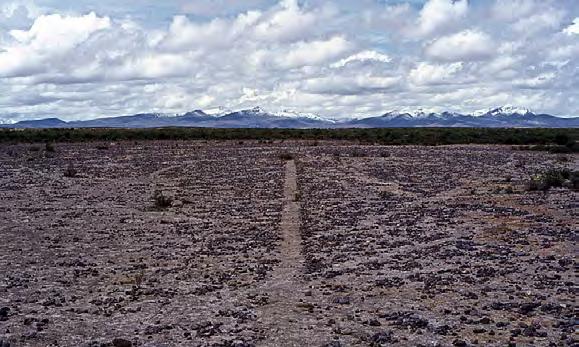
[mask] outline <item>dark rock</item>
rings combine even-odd
[[[342,296],[344,297],[337,297],[333,299],[333,303],[338,304],[344,305],[346,304],[350,304],[351,302],[351,301],[350,297],[346,296]]]
[[[217,334],[221,333],[221,329],[220,328],[221,324],[219,323],[213,323],[209,321],[198,324],[195,328],[198,337],[210,337]]]
[[[491,321],[488,317],[484,317],[480,319],[479,322],[481,324],[490,324],[491,322]]]
[[[451,330],[450,326],[446,325],[441,325],[443,326],[438,326],[433,329],[434,332],[439,335],[447,335],[450,331]]]
[[[132,347],[132,342],[128,340],[120,338],[115,338],[112,342],[112,346],[115,347]]]
[[[1,308],[0,309],[0,317],[7,317],[10,310],[11,309],[7,307],[3,307]]]
[[[335,340],[333,341],[332,341],[323,345],[322,347],[340,347],[344,346],[340,343],[340,341]]]
[[[427,320],[422,318],[415,315],[409,315],[411,316],[400,317],[393,323],[394,325],[406,327],[414,330],[417,329],[422,329],[427,327],[429,323]]]
[[[370,346],[375,347],[383,346],[394,343],[398,341],[393,335],[392,332],[388,331],[385,331],[374,334],[369,338]]]
[[[538,307],[542,305],[539,303],[525,303],[520,306],[520,312],[523,314],[529,314],[533,311]]]

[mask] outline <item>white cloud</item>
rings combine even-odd
[[[481,31],[468,29],[452,35],[439,38],[426,47],[425,52],[429,57],[439,60],[446,61],[471,61],[482,60],[491,57],[495,54],[495,45],[489,35]]]
[[[491,8],[491,12],[494,18],[504,21],[512,22],[520,19],[525,17],[529,15],[535,11],[538,5],[538,1],[534,0],[496,0]]]
[[[265,20],[260,21],[254,28],[254,35],[256,39],[276,42],[283,41],[289,41],[303,39],[320,18],[317,18],[316,14],[312,12],[305,12],[297,5],[297,1],[293,0],[285,0],[280,3],[281,9],[273,12],[266,16]]]
[[[579,17],[578,17],[573,20],[573,23],[564,29],[563,32],[569,35],[579,35]]]
[[[521,88],[528,89],[543,89],[551,86],[556,79],[556,74],[552,72],[548,73],[544,73],[537,76],[531,78],[517,79],[513,81],[513,85]]]
[[[214,16],[225,15],[257,7],[262,5],[268,0],[242,0],[244,1],[236,0],[190,0],[188,1],[183,1],[182,10],[186,13],[204,16]]]
[[[51,62],[56,61],[60,64],[66,63],[65,59],[69,54],[73,54],[76,46],[87,40],[91,35],[101,30],[109,28],[111,24],[110,19],[106,17],[97,17],[95,13],[79,17],[65,17],[58,15],[47,15],[38,17],[29,30],[13,30],[9,32],[13,40],[0,50],[0,75],[5,77],[24,76],[45,71],[50,68]]]
[[[552,10],[550,11],[540,12],[524,18],[519,19],[516,23],[513,24],[513,29],[525,35],[531,35],[541,31],[550,29],[555,30],[559,28],[563,17],[563,11]]]
[[[233,20],[229,20],[218,18],[212,20],[206,23],[193,23],[185,16],[176,16],[173,20],[170,26],[169,31],[161,43],[163,48],[178,51],[186,51],[192,49],[208,49],[219,48],[226,49],[237,40],[243,37],[257,22],[262,15],[260,12],[254,11],[242,14]]]
[[[44,52],[52,50],[69,50],[79,43],[84,41],[94,32],[104,29],[109,28],[111,24],[110,19],[106,17],[98,17],[93,11],[89,14],[81,17],[62,16],[57,14],[40,16],[35,21],[30,30],[13,30],[9,33],[22,45],[27,45],[33,49]]]
[[[351,63],[357,62],[361,62],[363,63],[367,62],[380,63],[389,63],[393,60],[387,55],[375,51],[367,50],[355,54],[341,60],[331,65],[335,68],[343,67]]]
[[[320,65],[322,65],[329,61],[332,61],[345,55],[352,49],[352,44],[342,36],[336,36],[324,40],[304,41],[297,42],[280,47],[279,46],[271,47],[266,46],[249,54],[246,60],[253,70],[262,69],[289,69]]]
[[[420,13],[418,21],[417,32],[419,35],[426,36],[436,33],[441,30],[449,27],[455,24],[460,19],[465,17],[468,11],[468,0],[429,0],[423,7]]]
[[[223,106],[233,109],[258,105],[274,109],[293,109],[335,116],[368,113],[376,114],[399,108],[451,109],[465,112],[497,106],[503,103],[515,104],[528,102],[527,107],[544,107],[538,111],[570,115],[579,113],[575,92],[579,85],[575,60],[579,50],[577,35],[579,2],[572,0],[519,0],[473,1],[429,0],[421,7],[403,0],[390,4],[373,0],[287,0],[275,3],[270,0],[183,0],[178,3],[143,0],[151,11],[134,10],[124,16],[122,10],[129,5],[110,7],[111,0],[94,3],[95,14],[87,11],[81,1],[69,8],[54,0],[41,2],[54,6],[38,8],[29,0],[14,0],[0,4],[0,108],[2,114],[47,115],[69,118],[149,112],[183,112],[193,109]],[[176,11],[155,13],[156,22],[147,20],[156,8],[165,11],[173,6]]]
[[[287,52],[284,52],[275,58],[278,66],[286,68],[292,68],[310,65],[320,64],[338,58],[349,51],[351,49],[351,45],[344,37],[336,36],[326,40],[306,42],[300,42],[293,44]]]
[[[459,62],[450,64],[436,65],[422,62],[409,72],[409,80],[416,85],[428,85],[447,84],[451,84],[456,82],[457,73],[463,69],[463,64]]]
[[[359,76],[338,76],[314,78],[307,80],[302,83],[302,89],[307,92],[315,94],[346,95],[356,95],[370,93],[382,93],[396,86],[400,82],[400,77],[378,76],[374,76],[367,74]]]

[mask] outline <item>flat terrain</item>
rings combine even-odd
[[[567,188],[554,188],[547,192],[525,190],[529,176],[551,167],[579,168],[579,156],[513,150],[507,146],[364,146],[334,142],[202,142],[143,141],[138,142],[59,144],[46,150],[44,145],[1,145],[0,159],[0,346],[226,346],[509,346],[574,346],[575,234],[579,226],[577,193]],[[155,191],[171,199],[170,207],[154,206]]]

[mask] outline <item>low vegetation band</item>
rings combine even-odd
[[[576,142],[579,137],[579,129],[545,129],[465,128],[407,128],[353,129],[227,129],[205,128],[167,128],[145,129],[113,129],[105,128],[93,129],[82,128],[78,129],[0,129],[0,143],[31,142],[75,142],[98,141],[147,140],[343,140],[390,145],[434,145],[457,144],[497,144],[520,145],[554,145],[565,146],[570,149],[577,147]]]

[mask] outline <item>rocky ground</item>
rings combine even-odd
[[[2,145],[0,155],[0,347],[12,346],[334,346],[574,346],[575,232],[578,228],[578,194],[569,188],[554,188],[547,192],[526,190],[528,177],[549,167],[579,168],[579,156],[513,150],[505,146],[394,147],[364,146],[343,143],[169,142],[139,142],[38,145]]]

